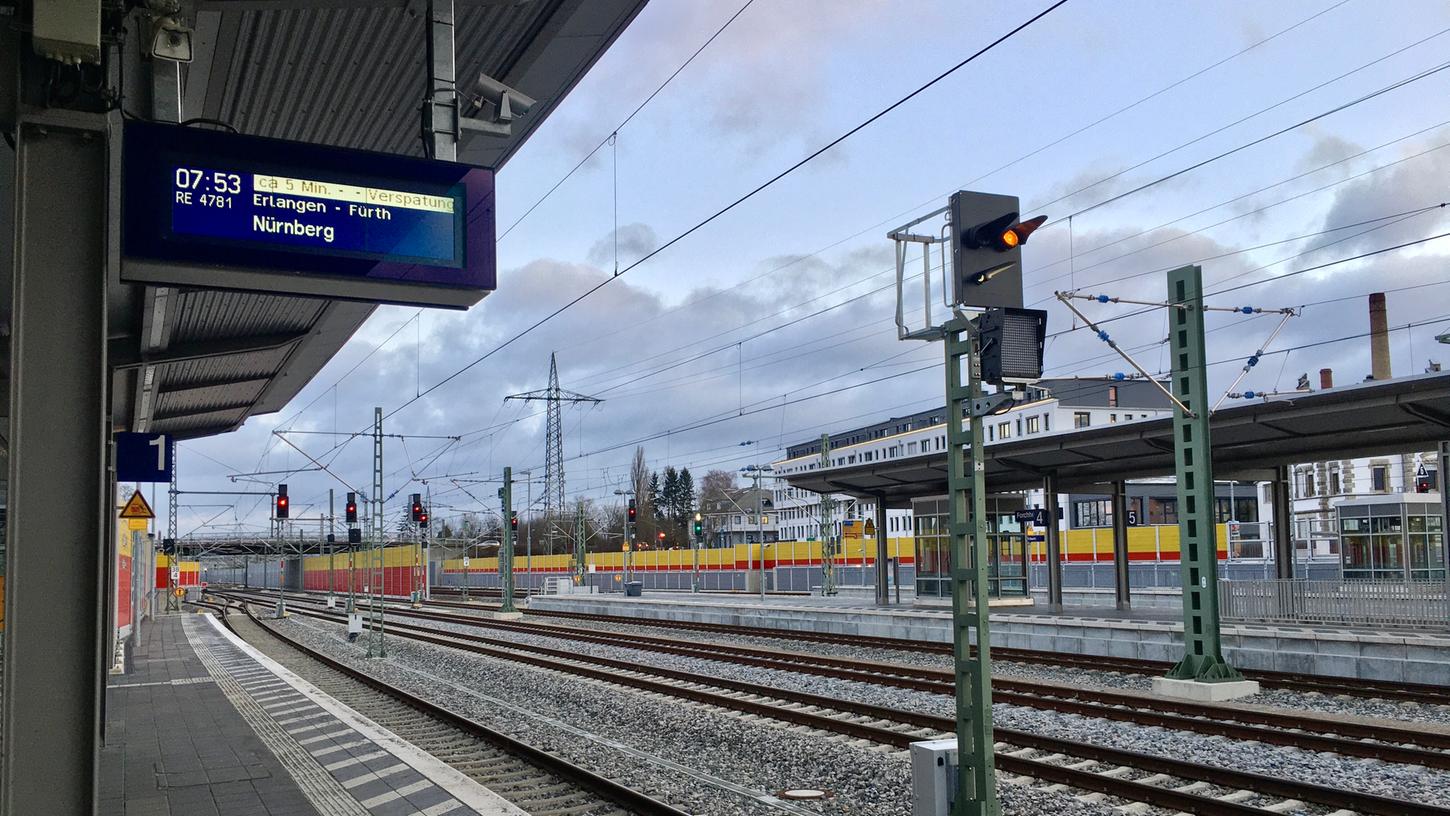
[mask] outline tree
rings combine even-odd
[[[637,446],[631,466],[631,488],[637,500],[642,503],[647,499],[651,474],[648,468],[643,447]]]
[[[736,487],[736,476],[731,472],[717,469],[708,471],[702,479],[699,494],[700,505],[707,508],[713,503],[726,501],[726,496]]]
[[[682,469],[679,475],[678,490],[679,512],[683,524],[690,521],[697,506],[694,481],[690,471],[687,467]]]
[[[640,502],[641,506],[649,508],[648,512],[641,513],[655,519],[663,518],[663,511],[660,505],[661,487],[658,473],[651,473],[644,497]]]
[[[661,514],[673,523],[678,523],[679,517],[679,475],[673,466],[667,466],[665,471],[659,504],[661,505]]]

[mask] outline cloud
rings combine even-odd
[[[642,223],[632,223],[620,227],[594,243],[586,255],[590,263],[603,268],[613,267],[617,249],[618,264],[622,267],[639,259],[658,247],[658,239],[656,233],[650,226]]]

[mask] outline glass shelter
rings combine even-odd
[[[1402,500],[1340,504],[1337,509],[1343,576],[1347,580],[1392,581],[1444,581],[1446,577],[1446,545],[1444,520],[1439,503]]]
[[[1015,516],[1016,511],[1025,508],[1025,497],[1021,495],[987,496],[988,534],[991,545],[988,564],[989,580],[989,597],[1027,598],[1027,555],[1025,531]],[[945,495],[913,500],[914,534],[916,553],[916,589],[918,598],[951,598],[950,545],[948,533],[950,501]]]

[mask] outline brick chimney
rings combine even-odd
[[[1372,376],[1375,381],[1384,381],[1392,378],[1386,302],[1384,293],[1374,293],[1369,295],[1369,311],[1372,371]]]
[[[1333,373],[1331,368],[1321,368],[1319,374],[1320,390],[1333,388]]]

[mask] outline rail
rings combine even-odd
[[[1450,596],[1445,583],[1440,581],[1392,582],[1304,579],[1219,581],[1220,618],[1229,621],[1268,623],[1290,623],[1407,628],[1450,628]]]

